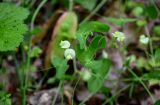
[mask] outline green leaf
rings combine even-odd
[[[122,26],[126,24],[127,23],[131,22],[135,22],[136,20],[137,19],[125,18],[115,18],[110,17],[106,18],[108,22],[110,22],[117,25]]]
[[[160,36],[160,25],[157,25],[159,26],[155,26],[153,29],[153,32],[158,36]]]
[[[143,75],[142,78],[145,79],[149,80],[154,79],[160,80],[160,70],[156,70],[152,71],[149,73]]]
[[[88,21],[90,22],[86,22],[79,26],[79,28],[77,34],[77,38],[80,44],[81,49],[86,47],[86,41],[89,35],[90,35],[94,32],[108,32],[109,30],[109,26],[108,26],[105,24],[95,21]]]
[[[10,96],[12,95],[5,93],[7,92],[1,91],[0,92],[0,105],[11,105],[11,99]]]
[[[88,64],[87,67],[91,69],[92,69],[93,73],[96,74],[100,75],[101,78],[104,78],[108,72],[109,69],[111,64],[110,60],[106,59],[102,59],[100,60],[96,60],[90,61],[92,62]]]
[[[52,63],[56,69],[56,76],[55,77],[59,79],[63,79],[66,71],[67,71],[67,70],[69,66],[67,64],[67,60],[65,59],[61,59],[63,58],[56,56],[58,57],[54,57],[54,61],[52,61]]]
[[[79,41],[79,45],[77,45],[76,50],[77,57],[81,64],[85,66],[86,68],[91,70],[92,76],[87,82],[88,88],[90,91],[94,93],[100,90],[101,87],[103,86],[104,80],[106,76],[107,75],[111,64],[109,60],[108,59],[94,60],[94,56],[98,50],[103,49],[101,48],[106,48],[106,40],[105,36],[99,35],[93,37],[95,38],[93,38],[88,46],[86,45],[86,41],[89,35],[92,35],[89,33],[96,32],[107,32],[109,29],[110,28],[106,25],[102,23],[96,22],[88,22],[83,24],[82,24],[79,29],[77,33],[77,37]]]
[[[38,57],[42,52],[42,51],[39,47],[35,47],[31,50],[30,55],[31,58]]]
[[[105,36],[99,35],[97,36],[95,36],[89,46],[88,49],[87,48],[89,55],[90,53],[90,58],[92,58],[99,49],[106,48],[106,41]]]
[[[142,6],[137,6],[132,10],[134,11],[132,11],[135,16],[138,17],[142,16],[142,15],[144,11]]]
[[[90,92],[95,93],[102,87],[104,80],[99,78],[101,77],[97,75],[96,76],[92,76],[92,78],[87,82],[87,86]]]
[[[155,55],[156,62],[157,61],[159,61],[160,63],[160,48],[157,48],[154,55]]]
[[[97,0],[75,0],[75,2],[79,3],[81,5],[85,8],[89,10],[90,11],[94,8],[97,2]],[[88,6],[88,4],[89,4],[89,5]]]
[[[106,41],[105,36],[99,35],[97,36],[95,36],[92,40],[89,46],[87,47],[86,45],[86,49],[81,49],[79,45],[78,45],[76,49],[77,57],[82,64],[86,65],[87,64],[92,60],[93,60],[94,55],[95,55],[98,50],[106,47]]]
[[[156,105],[160,105],[160,100],[158,100],[153,104]]]
[[[48,79],[47,83],[49,84],[53,84],[56,80],[56,78],[54,77],[52,77]]]
[[[42,32],[42,29],[39,27],[35,27],[30,33],[31,35],[35,35]]]
[[[157,18],[158,14],[158,12],[155,6],[153,5],[148,5],[150,6],[146,6],[145,11],[147,16],[148,16],[153,19]]]
[[[1,3],[0,4],[0,51],[3,51],[14,50],[17,46],[18,48],[19,44],[23,41],[23,35],[27,30],[27,26],[23,23],[24,19],[26,19],[29,14],[29,11],[27,9],[20,7],[17,6],[13,4]]]
[[[91,69],[93,73],[94,74],[88,82],[88,89],[92,92],[94,93],[98,91],[103,85],[106,75],[108,74],[111,63],[108,59],[103,59],[101,60],[93,61],[88,65],[86,66]]]

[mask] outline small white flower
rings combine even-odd
[[[144,35],[141,35],[139,40],[141,44],[148,44],[149,40],[149,38]]]
[[[70,47],[70,42],[66,40],[65,41],[61,41],[60,44],[61,48],[65,48],[65,49]]]
[[[125,40],[125,36],[124,33],[117,31],[114,33],[112,33],[113,37],[114,37],[118,40],[117,41],[121,42]]]
[[[74,58],[76,54],[75,55],[75,50],[74,50],[70,48],[68,49],[66,49],[64,53],[64,55],[67,60],[73,59]]]

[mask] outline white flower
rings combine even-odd
[[[149,40],[149,38],[144,35],[141,35],[139,40],[141,44],[148,44]]]
[[[124,33],[117,31],[114,33],[112,33],[113,37],[114,37],[118,40],[117,41],[121,42],[125,40],[125,36]]]
[[[67,60],[73,59],[75,56],[75,50],[74,50],[70,48],[69,48],[65,50],[64,55]]]
[[[65,48],[65,49],[70,47],[70,42],[66,40],[65,41],[61,41],[60,44],[61,48]]]

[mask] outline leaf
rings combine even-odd
[[[76,50],[77,57],[81,64],[83,64],[86,68],[91,69],[91,71],[93,75],[87,82],[88,88],[90,91],[94,93],[98,91],[103,85],[105,77],[108,73],[110,66],[111,65],[109,60],[108,59],[94,60],[94,56],[98,50],[99,50],[106,47],[106,41],[105,36],[99,35],[95,36],[92,40],[90,44],[87,47],[86,42],[86,41],[89,35],[91,35],[92,32],[107,32],[109,29],[110,28],[106,25],[102,23],[93,21],[89,21],[91,22],[87,22],[81,25],[77,33],[77,38],[79,42],[79,45],[77,45]]]
[[[81,5],[85,8],[89,10],[89,11],[93,10],[93,9],[95,6],[97,2],[97,0],[75,0],[75,2],[79,3]],[[88,6],[88,4],[89,4],[89,5]]]
[[[142,78],[145,79],[149,80],[154,79],[160,80],[160,70],[156,70],[152,71],[149,73],[143,75]]]
[[[160,48],[157,48],[155,52],[155,58],[159,63],[160,61]]]
[[[7,92],[1,91],[0,92],[0,105],[11,105],[11,97],[10,99],[11,95],[6,93]]]
[[[53,84],[56,80],[56,78],[54,77],[52,77],[48,79],[47,83],[49,84]]]
[[[126,23],[135,22],[136,20],[137,19],[125,18],[117,18],[109,17],[107,18],[106,18],[108,22],[110,22],[116,25],[122,26],[126,24]]]
[[[14,50],[17,46],[18,48],[19,44],[23,41],[23,35],[27,30],[27,26],[23,23],[24,19],[26,19],[29,14],[29,11],[27,9],[20,7],[17,6],[13,4],[1,3],[0,4],[0,51],[3,51]]]
[[[32,35],[37,35],[37,34],[42,32],[42,29],[40,27],[36,27],[29,33]]]
[[[95,36],[89,46],[87,50],[88,50],[88,52],[86,52],[90,54],[90,58],[92,58],[99,49],[106,48],[106,41],[105,36],[100,35],[96,36]]]
[[[132,11],[135,16],[137,17],[141,17],[143,14],[144,10],[142,6],[136,6]]]
[[[109,26],[108,26],[105,24],[95,21],[88,21],[90,22],[86,22],[79,26],[79,27],[78,31],[76,35],[77,35],[77,38],[80,44],[80,47],[81,49],[86,47],[86,41],[89,35],[91,35],[92,32],[108,32],[109,30]]]
[[[157,36],[160,36],[160,25],[156,25],[158,26],[154,26],[153,31]]]
[[[150,6],[146,6],[145,11],[147,16],[148,16],[153,19],[157,18],[158,14],[158,12],[155,6],[153,5],[148,5]]]
[[[160,105],[160,100],[158,100],[153,104],[156,105]]]
[[[31,50],[30,55],[31,58],[37,57],[42,53],[42,49],[38,48],[40,47],[35,47]]]
[[[88,82],[88,87],[90,91],[95,93],[96,92],[102,87],[106,76],[108,74],[111,63],[108,59],[103,59],[101,60],[93,61],[88,65],[86,66],[91,69],[92,69],[92,71],[94,75],[95,76],[92,76],[90,80]]]
[[[92,40],[89,46],[87,47],[86,45],[86,49],[81,49],[79,45],[78,45],[76,49],[77,57],[82,64],[86,65],[87,64],[92,60],[93,60],[94,55],[95,55],[98,50],[106,47],[106,41],[105,36],[99,35],[97,36],[95,36]]]
[[[58,57],[56,57],[53,59],[51,60],[53,60],[52,63],[56,69],[56,76],[55,77],[59,79],[63,79],[66,71],[67,71],[67,70],[69,66],[67,64],[67,60],[65,59],[63,59],[57,56]]]

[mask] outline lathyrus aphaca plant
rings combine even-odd
[[[65,73],[65,71],[66,71],[68,67],[67,62],[68,61],[64,59],[64,48],[63,50],[60,46],[61,41],[66,40],[70,41],[71,45],[72,43],[73,45],[76,38],[76,34],[75,36],[76,32],[77,26],[78,23],[76,14],[73,12],[66,12],[62,14],[62,15],[57,22],[55,26],[55,28],[53,32],[51,41],[48,47],[47,54],[47,55],[45,59],[45,66],[48,67],[49,67],[50,63],[51,63],[55,66],[57,71],[56,72],[56,78],[57,78],[61,79]]]
[[[106,48],[106,37],[101,33],[106,32],[108,32],[109,28],[106,24],[101,23],[97,21],[90,21],[83,23],[79,25],[78,29],[77,30],[78,23],[76,14],[72,12],[64,12],[56,24],[56,27],[53,32],[52,40],[49,46],[49,48],[47,52],[48,55],[46,59],[46,64],[48,65],[50,61],[52,64],[56,69],[56,75],[54,78],[62,80],[64,80],[65,74],[69,66],[68,63],[67,65],[68,60],[75,60],[76,62],[80,62],[80,63],[83,67],[87,69],[87,71],[82,73],[80,69],[80,76],[87,82],[88,88],[90,91],[94,93],[98,91],[103,85],[105,78],[108,73],[111,64],[109,60],[109,59],[101,57],[96,60],[95,59],[96,52],[102,49]],[[88,45],[86,44],[90,36],[92,36],[93,37],[91,41]],[[94,31],[95,32],[99,33],[97,35],[93,35]]]

